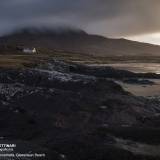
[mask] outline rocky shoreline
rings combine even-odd
[[[105,159],[114,160],[129,160],[152,160],[160,158],[158,154],[154,154],[157,150],[150,154],[144,155],[145,151],[138,154],[131,150],[127,149],[121,145],[117,145],[117,138],[122,138],[128,140],[132,140],[134,144],[141,143],[155,145],[160,144],[160,102],[155,99],[149,99],[141,97],[137,97],[128,92],[124,91],[122,87],[111,80],[105,78],[125,79],[123,78],[159,78],[159,75],[153,74],[136,74],[126,71],[118,70],[108,67],[91,67],[67,63],[60,61],[52,60],[50,62],[31,69],[0,69],[0,127],[1,129],[0,136],[3,142],[8,141],[12,141],[22,146],[26,144],[31,147],[19,147],[22,152],[32,150],[36,152],[45,152],[47,157],[41,159],[50,160],[59,160],[63,159],[70,160],[101,160]]]

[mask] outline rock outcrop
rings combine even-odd
[[[56,61],[51,62],[33,69],[16,70],[2,69],[0,71],[0,135],[4,142],[9,140],[19,144],[20,145],[26,144],[32,148],[29,149],[38,152],[45,152],[47,156],[43,159],[53,159],[57,160],[61,159],[74,160],[72,159],[82,160],[93,159],[101,160],[106,158],[116,160],[116,159],[123,160],[134,159],[132,160],[150,159],[154,157],[142,155],[136,155],[132,152],[120,147],[116,147],[116,141],[115,136],[121,136],[120,132],[115,132],[116,128],[122,130],[127,130],[127,138],[133,138],[129,128],[132,130],[142,128],[160,128],[159,118],[160,112],[160,105],[159,101],[146,99],[141,97],[136,97],[129,93],[123,90],[123,88],[114,82],[98,75],[100,74],[99,69],[93,72],[90,68],[83,70],[76,70],[77,65]],[[153,133],[153,132],[160,133],[158,129],[145,136],[150,137]],[[27,147],[21,147],[21,151],[27,150]]]

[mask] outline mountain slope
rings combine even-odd
[[[52,29],[39,29],[31,28],[29,29],[25,29],[18,31],[6,36],[0,38],[0,42],[1,46],[5,45],[12,46],[17,46],[21,45],[23,46],[30,47],[45,48],[51,50],[57,50],[70,52],[81,53],[98,56],[111,56],[109,55],[116,56],[159,56],[160,54],[160,46],[137,42],[124,39],[116,39],[106,38],[102,36],[94,35],[87,34],[87,33],[81,30],[65,29],[59,29],[61,30],[56,29],[50,30]]]

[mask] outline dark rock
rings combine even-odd
[[[46,152],[48,157],[52,159],[83,160],[93,159],[102,160],[107,158],[115,160],[117,159],[121,160],[130,159],[136,160],[151,159],[150,157],[141,156],[137,156],[129,152],[122,148],[119,149],[115,147],[114,143],[113,133],[107,131],[99,132],[99,128],[105,125],[105,128],[116,127],[129,126],[134,129],[135,126],[144,128],[148,126],[155,126],[159,129],[159,117],[153,117],[160,112],[160,103],[140,97],[136,97],[125,91],[117,84],[98,75],[98,70],[86,74],[85,70],[78,71],[75,73],[72,67],[80,67],[73,64],[61,63],[55,62],[58,63],[59,67],[50,67],[49,71],[46,67],[47,66],[34,69],[18,70],[1,69],[0,74],[0,136],[4,137],[6,140],[27,142],[33,146],[41,146],[42,151]],[[160,139],[158,135],[156,139]],[[31,146],[31,150],[35,148]],[[100,106],[107,106],[105,108]]]
[[[123,82],[125,83],[132,84],[145,85],[152,85],[156,84],[152,81],[145,79],[138,79],[132,78],[130,79],[124,79]]]

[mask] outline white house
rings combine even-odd
[[[25,53],[37,53],[37,52],[36,48],[24,48],[23,51]]]

